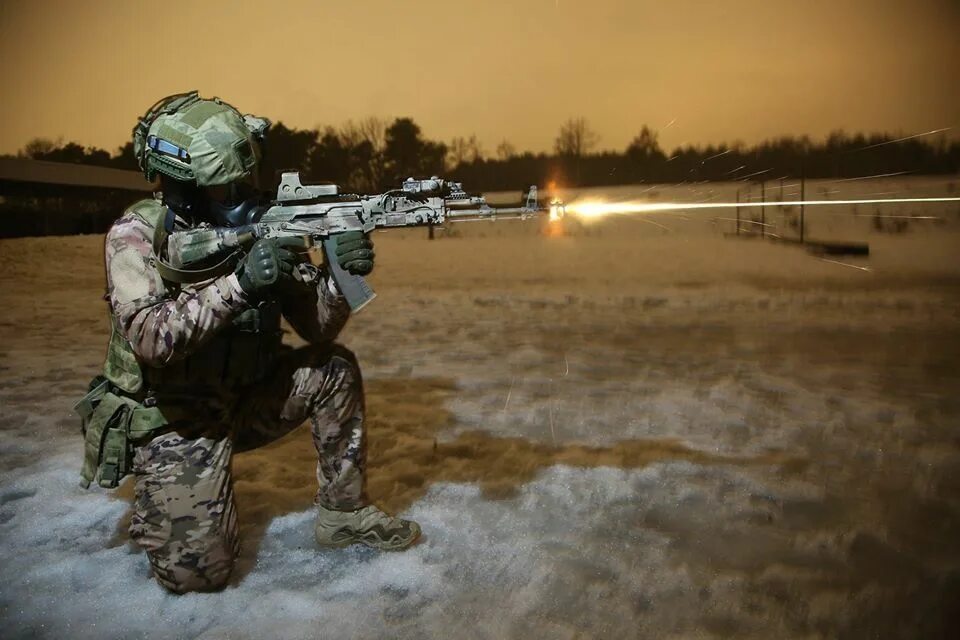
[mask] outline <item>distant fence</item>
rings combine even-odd
[[[85,165],[40,161],[17,158],[0,158],[0,238],[53,235],[68,235],[88,233],[103,233],[131,202],[143,197],[156,187],[147,182],[139,172]]]
[[[776,225],[768,224],[765,205],[769,200],[767,196],[767,182],[763,180],[756,181],[760,192],[759,199],[760,207],[751,207],[749,216],[742,215],[740,203],[745,201],[739,188],[736,192],[735,232],[731,235],[738,237],[753,237],[766,238],[781,243],[802,245],[812,254],[821,256],[828,255],[869,256],[869,243],[860,241],[839,241],[811,240],[807,234],[804,203],[806,199],[806,178],[802,177],[789,187],[799,190],[785,194],[784,177],[777,180],[779,188],[775,193],[777,200],[771,203],[790,201],[800,202],[797,215],[788,219],[787,226],[795,230],[796,235],[783,235]],[[784,206],[778,206],[782,213]]]

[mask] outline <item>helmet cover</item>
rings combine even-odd
[[[268,120],[250,115],[241,115],[237,109],[217,98],[201,99],[196,91],[165,97],[147,112],[134,129],[134,152],[147,179],[153,181],[159,173],[178,181],[192,183],[201,187],[227,184],[243,180],[254,175],[260,158],[262,141],[270,124]]]

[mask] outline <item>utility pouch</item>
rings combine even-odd
[[[88,393],[79,401],[74,405],[73,409],[81,417],[81,430],[84,435],[87,430],[87,425],[90,417],[104,395],[110,389],[110,381],[101,375],[94,378],[89,385]]]
[[[158,408],[144,406],[133,399],[114,393],[115,388],[107,380],[98,378],[91,383],[91,390],[74,408],[80,416],[84,438],[84,455],[80,486],[87,489],[95,479],[100,487],[113,488],[131,471],[134,441],[147,436],[157,429],[166,425],[167,421]]]
[[[129,445],[129,426],[131,411],[127,405],[121,405],[108,421],[104,431],[102,449],[100,457],[98,485],[105,488],[113,488],[119,485],[120,480],[130,471],[132,458],[132,451]]]

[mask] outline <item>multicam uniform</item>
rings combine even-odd
[[[364,506],[364,408],[361,376],[353,354],[333,342],[349,316],[349,305],[332,290],[323,272],[300,291],[254,306],[247,298],[233,273],[188,286],[164,281],[156,267],[155,230],[167,209],[158,201],[146,200],[135,205],[113,225],[106,238],[106,268],[114,330],[105,370],[117,393],[138,403],[137,410],[159,412],[147,432],[132,430],[132,470],[136,475],[136,505],[130,528],[131,537],[146,550],[158,581],[175,592],[212,589],[224,585],[238,550],[238,525],[230,472],[231,453],[276,439],[309,418],[318,459],[316,503],[343,512]],[[280,315],[311,345],[297,350],[281,345]]]

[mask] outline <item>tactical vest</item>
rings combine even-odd
[[[115,314],[110,310],[111,332],[102,374],[92,381],[88,393],[75,407],[81,418],[85,449],[81,485],[86,489],[95,478],[102,487],[114,488],[131,469],[133,445],[157,434],[171,423],[181,419],[196,418],[198,404],[212,397],[221,397],[261,378],[271,369],[282,343],[280,303],[271,301],[237,315],[230,327],[223,329],[193,354],[163,367],[150,367],[140,362],[117,323]],[[153,262],[168,290],[176,294],[184,284],[193,284],[229,273],[234,267],[225,261],[208,269],[189,271],[176,269],[162,260],[163,248],[173,220],[166,207],[157,200],[143,200],[127,209],[154,229]]]

